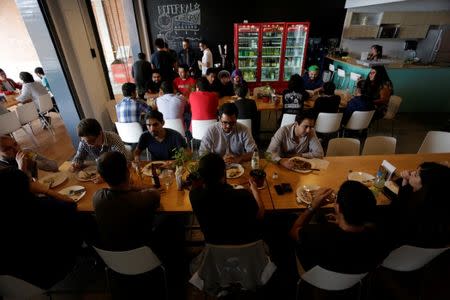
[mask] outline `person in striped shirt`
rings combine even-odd
[[[145,114],[151,111],[151,108],[143,101],[137,99],[136,84],[128,82],[122,85],[122,90],[124,98],[115,106],[118,120],[118,122],[125,123],[140,122],[141,118],[141,115]]]

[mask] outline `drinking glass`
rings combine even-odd
[[[174,180],[174,174],[173,170],[168,169],[164,169],[161,173],[161,177],[162,183],[165,187],[167,191],[168,190],[170,185],[171,185]]]

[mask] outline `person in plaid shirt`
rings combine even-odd
[[[125,123],[140,122],[141,115],[151,111],[151,108],[144,102],[136,98],[137,95],[136,90],[136,84],[127,82],[122,85],[122,91],[124,97],[120,103],[116,104],[116,110],[118,122]]]
[[[97,120],[93,119],[82,119],[77,127],[78,136],[81,138],[78,147],[77,152],[72,161],[71,171],[76,171],[81,170],[84,166],[84,162],[88,157],[94,160],[96,160],[102,153],[115,151],[119,152],[128,157],[124,144],[120,138],[116,133],[108,131],[103,131],[101,126]]]

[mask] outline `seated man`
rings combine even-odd
[[[14,94],[16,89],[21,89],[22,87],[22,85],[7,77],[7,76],[3,69],[0,69],[0,93],[3,93],[7,95],[12,95]]]
[[[354,111],[366,111],[375,110],[375,107],[371,99],[367,95],[367,89],[366,80],[359,80],[356,85],[355,95],[348,103],[344,111],[342,120],[342,124],[347,124],[347,123]]]
[[[317,65],[313,65],[308,68],[308,73],[303,76],[304,84],[305,89],[311,94],[318,94],[322,89],[322,87],[324,83],[322,79],[319,75],[319,68]]]
[[[124,144],[117,134],[109,131],[103,131],[101,126],[97,120],[93,119],[82,119],[77,127],[77,132],[80,139],[77,152],[72,161],[71,171],[76,171],[81,170],[84,166],[84,161],[89,157],[93,160],[97,159],[102,153],[116,151],[121,153],[126,156],[127,154]]]
[[[335,88],[336,88],[334,83],[330,81],[323,84],[323,95],[316,99],[314,103],[314,109],[318,115],[320,112],[329,113],[337,113],[339,109],[339,106],[341,99],[339,95],[335,95]]]
[[[149,84],[149,89],[150,93],[157,93],[159,92],[162,81],[161,75],[159,70],[157,69],[153,69],[152,74],[151,82]]]
[[[190,77],[188,70],[189,69],[187,65],[180,65],[178,68],[178,73],[179,77],[178,77],[173,80],[173,84],[176,91],[181,94],[187,98],[189,98],[189,94],[193,91],[195,90],[196,82],[194,78]]]
[[[137,163],[140,159],[140,156],[143,150],[147,148],[151,155],[151,160],[169,160],[174,159],[174,150],[181,148],[187,148],[187,144],[185,138],[178,132],[172,129],[163,127],[164,123],[163,114],[158,111],[153,111],[145,116],[148,131],[144,132],[141,136],[137,147],[134,153],[134,159]]]
[[[183,115],[185,111],[186,104],[186,100],[181,96],[174,93],[173,87],[172,83],[167,81],[163,81],[161,85],[161,91],[162,95],[155,100],[155,108],[159,111],[164,115],[165,119],[183,119]]]
[[[376,268],[385,254],[382,250],[382,244],[373,222],[376,214],[376,201],[372,192],[361,183],[354,181],[346,181],[340,187],[335,205],[335,221],[315,224],[309,224],[314,212],[320,208],[332,194],[332,190],[323,188],[316,192],[311,204],[296,220],[289,233],[290,237],[297,242],[297,256],[305,272],[317,265],[331,271],[350,274],[356,274],[368,272]]]
[[[160,201],[160,197],[159,192],[153,189],[142,189],[131,186],[129,180],[130,176],[125,156],[118,152],[109,152],[101,154],[97,162],[97,170],[109,187],[98,190],[93,197],[93,204],[95,211],[95,216],[99,230],[101,246],[109,250],[120,251],[134,249],[144,245],[148,245],[152,237],[153,219],[155,212],[159,207]]]
[[[136,84],[128,82],[122,85],[122,91],[124,98],[115,106],[118,120],[118,122],[125,123],[140,122],[141,118],[141,115],[146,113],[151,110],[149,106],[144,102],[137,99]]]
[[[233,84],[232,82],[230,73],[226,70],[221,70],[218,74],[218,78],[220,82],[219,96],[221,97],[228,96],[234,96],[234,91]]]
[[[209,91],[219,93],[221,86],[221,84],[218,78],[217,77],[217,70],[214,68],[208,68],[205,76],[209,84]]]
[[[294,163],[288,159],[293,156],[299,156],[307,158],[322,158],[324,154],[323,150],[314,130],[316,115],[312,109],[300,113],[297,115],[294,123],[286,125],[278,129],[272,139],[267,151],[271,153],[273,159],[283,166],[289,169],[293,169]]]
[[[192,189],[189,195],[194,213],[198,220],[206,242],[209,243],[222,245],[229,244],[246,244],[261,239],[261,233],[260,222],[264,216],[265,209],[255,182],[251,179],[249,180],[250,186],[250,191],[243,189],[235,189],[226,183],[225,162],[218,154],[209,153],[200,159],[198,172],[204,181],[204,187]]]
[[[208,81],[205,77],[201,77],[203,78],[198,79],[196,84],[197,90],[191,93],[189,97],[189,103],[191,107],[192,116],[192,120],[204,120],[217,119],[217,111],[218,103],[219,99],[217,94],[211,91],[209,86]]]
[[[257,148],[256,144],[249,129],[244,125],[237,123],[238,109],[234,103],[224,103],[221,108],[220,121],[210,126],[202,139],[199,151],[200,155],[203,155],[207,153],[215,153],[220,155],[224,159],[226,163],[238,163],[250,160],[254,152]]]
[[[75,264],[77,255],[81,245],[80,228],[78,222],[77,205],[73,200],[61,201],[51,196],[36,196],[31,188],[32,184],[26,174],[14,167],[0,169],[0,187],[2,194],[0,204],[0,222],[2,229],[2,254],[0,258],[1,274],[8,274],[27,281],[44,289],[48,289],[66,276],[72,269]]]

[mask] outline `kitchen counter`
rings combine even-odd
[[[394,60],[394,62],[386,65],[384,66],[388,69],[404,69],[402,68],[411,69],[420,69],[427,68],[425,69],[440,68],[449,68],[450,66],[443,64],[428,64],[416,63],[410,64],[402,62],[404,61],[398,60]],[[364,65],[358,62],[358,60],[352,57],[339,57],[328,55],[327,58],[335,61],[341,63],[355,66],[356,67],[365,68],[369,68],[369,66]]]

